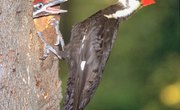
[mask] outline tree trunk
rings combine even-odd
[[[36,30],[34,24],[32,16],[33,7],[32,5],[32,1],[24,0],[0,0],[0,5],[1,3],[0,10],[0,110],[56,110],[60,108],[59,105],[62,98],[61,93],[61,82],[58,76],[58,59],[54,60],[54,55],[52,54],[44,61],[38,59],[42,56],[43,46],[40,41],[36,34]],[[42,31],[45,37],[48,37],[47,42],[53,45],[56,36],[54,32],[50,34],[52,36],[48,36],[50,32],[54,31],[52,27],[48,27]]]

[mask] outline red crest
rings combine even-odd
[[[147,6],[155,3],[155,0],[141,0],[142,7],[143,6]]]
[[[47,3],[49,1],[45,0],[34,0],[33,4],[42,3]]]

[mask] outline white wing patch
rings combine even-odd
[[[86,36],[84,34],[82,41],[83,44],[86,38]]]
[[[84,71],[84,66],[85,68],[86,61],[82,61],[80,67],[81,65],[81,70]]]
[[[86,35],[84,35],[82,41],[81,49],[85,48],[84,47],[84,42],[86,39]]]

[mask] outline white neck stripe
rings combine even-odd
[[[131,14],[136,10],[139,8],[140,4],[140,2],[136,0],[129,0],[128,5],[126,0],[119,0],[118,2],[122,4],[123,6],[124,4],[125,9],[116,11],[115,13],[108,15],[104,15],[105,17],[110,18],[115,18],[116,19],[129,16]]]

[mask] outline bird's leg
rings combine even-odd
[[[55,45],[61,45],[62,49],[62,51],[64,51],[64,47],[65,45],[63,37],[59,29],[59,21],[54,18],[53,18],[49,21],[50,25],[54,26],[57,36]]]
[[[60,60],[61,58],[61,57],[53,47],[46,43],[46,42],[41,32],[37,32],[38,35],[42,42],[43,42],[44,46],[44,53],[42,58],[40,59],[45,60],[47,58],[49,53],[51,52],[56,55]]]

